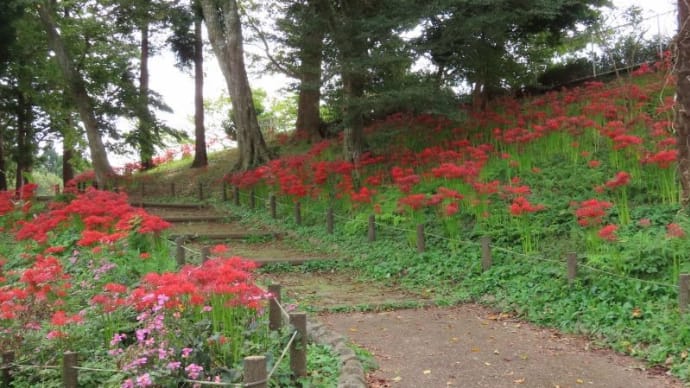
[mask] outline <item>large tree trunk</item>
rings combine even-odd
[[[234,120],[237,128],[237,136],[239,159],[234,169],[246,170],[264,163],[269,160],[270,156],[258,123],[244,62],[242,35],[240,20],[236,0],[201,0],[202,9],[212,47],[217,58],[222,72],[226,80],[232,103]]]
[[[690,21],[689,19],[690,11],[687,0],[678,0],[678,15],[679,31],[676,40],[677,45],[676,60],[676,64],[677,80],[675,125],[676,129],[678,150],[678,165],[680,180],[682,188],[681,201],[683,206],[687,208],[690,203]]]
[[[0,191],[6,191],[8,187],[7,186],[7,182],[6,165],[5,160],[6,156],[4,144],[4,134],[0,130]]]
[[[31,86],[30,77],[26,72],[20,71],[18,75],[18,84],[16,88],[16,108],[15,112],[16,120],[16,129],[14,141],[16,145],[14,159],[16,164],[15,179],[15,187],[18,195],[20,189],[28,180],[26,175],[30,172],[34,157],[32,127],[33,115],[31,97],[27,95],[25,91],[30,90]]]
[[[203,71],[203,54],[202,23],[202,16],[195,11],[194,36],[194,60],[195,82],[195,155],[191,168],[198,168],[208,166],[208,160],[206,147],[205,134],[203,95],[204,74]]]
[[[299,55],[301,63],[299,72],[300,76],[300,80],[296,126],[296,133],[299,138],[306,138],[313,142],[319,141],[322,137],[319,131],[320,125],[320,111],[319,107],[321,95],[320,93],[321,83],[321,68],[323,53],[323,40],[326,33],[320,24],[304,32],[300,41]],[[320,15],[319,8],[320,4],[320,0],[312,0],[305,6],[312,8],[309,14]]]
[[[343,81],[343,90],[345,98],[345,103],[343,115],[345,124],[343,148],[345,160],[353,162],[357,162],[361,156],[364,143],[364,139],[363,130],[364,126],[363,113],[361,108],[362,100],[364,93],[364,78],[359,74],[347,71],[342,73]]]
[[[149,47],[149,23],[143,20],[141,28],[141,42],[140,65],[139,90],[139,105],[138,109],[139,113],[139,142],[140,161],[142,170],[147,170],[154,167],[153,162],[154,147],[152,121],[153,121],[149,110],[149,75],[148,62],[150,50]]]
[[[99,131],[99,124],[94,112],[93,103],[86,89],[84,81],[74,67],[72,60],[58,31],[57,25],[53,18],[53,13],[50,7],[49,1],[42,1],[38,6],[39,15],[44,28],[47,32],[49,45],[54,52],[60,68],[67,83],[69,91],[74,102],[78,109],[81,119],[86,131],[93,166],[98,186],[105,187],[110,176],[115,174],[108,160],[107,153]]]

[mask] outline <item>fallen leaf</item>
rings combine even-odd
[[[638,307],[634,307],[631,314],[633,318],[638,318],[642,317],[642,310]]]
[[[357,332],[358,330],[357,328],[353,327],[349,328],[349,331],[352,332]]]
[[[497,355],[500,354],[499,349],[498,351],[497,349],[492,352]]]
[[[682,351],[680,355],[680,356],[682,359],[686,359],[688,356],[688,352],[686,351]]]
[[[395,377],[391,380],[394,382],[398,382],[402,381],[402,377],[398,376]]]
[[[523,384],[525,382],[525,378],[523,378],[514,380],[512,381],[516,384]]]
[[[471,352],[480,352],[480,348],[476,347],[472,347],[471,350]]]
[[[520,359],[525,360],[529,359],[528,358],[528,355],[524,354],[521,354],[519,355]]]
[[[451,340],[453,342],[458,342],[459,340],[459,338],[457,337],[452,337]]]
[[[431,370],[425,370],[424,369],[423,374],[427,375],[431,374]]]
[[[578,384],[584,384],[584,381],[581,379],[577,379],[576,382]]]
[[[485,362],[483,363],[487,366],[491,366],[491,363],[487,362]]]

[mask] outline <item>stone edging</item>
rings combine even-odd
[[[347,345],[347,341],[345,337],[332,331],[322,323],[318,322],[313,322],[310,318],[307,321],[307,332],[309,340],[314,343],[331,346],[333,350],[337,355],[341,363],[341,368],[338,383],[338,388],[367,388],[367,385],[362,364],[357,357],[354,351]]]

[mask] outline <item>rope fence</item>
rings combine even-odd
[[[385,229],[410,234],[416,234],[417,240],[417,251],[422,254],[425,250],[425,239],[429,237],[443,241],[475,246],[483,246],[482,261],[482,269],[486,272],[491,266],[491,252],[498,252],[530,260],[544,262],[559,266],[566,265],[566,278],[571,285],[576,278],[578,269],[584,269],[590,272],[608,276],[627,281],[632,281],[678,291],[678,298],[679,308],[682,312],[689,310],[690,298],[690,283],[684,287],[684,282],[690,282],[690,275],[680,274],[677,284],[673,284],[625,276],[617,273],[578,262],[576,253],[567,253],[565,260],[550,259],[542,255],[528,254],[504,247],[494,246],[489,243],[485,244],[477,241],[464,239],[456,239],[441,235],[424,231],[424,224],[419,224],[417,230],[410,229],[376,221],[373,213],[369,218],[369,242],[375,241],[376,231],[371,228]],[[275,194],[268,199],[251,193],[247,193],[235,188],[233,196],[234,202],[237,206],[242,203],[241,198],[247,200],[253,196],[262,202],[266,201],[285,208],[292,206],[288,203],[275,200]],[[354,218],[335,213],[329,208],[329,213],[333,219],[364,224],[368,221],[360,218]],[[325,216],[323,213],[300,206],[299,210],[312,215],[317,219]]]

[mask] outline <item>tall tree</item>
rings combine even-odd
[[[237,138],[239,159],[234,169],[246,170],[270,160],[270,155],[259,126],[253,103],[251,91],[245,66],[242,32],[242,28],[236,0],[200,0],[211,44],[227,84],[233,107],[233,116],[237,129]]]
[[[678,166],[682,192],[681,202],[686,209],[690,203],[690,6],[687,0],[678,0],[678,34],[676,40],[676,63],[675,68],[677,79],[675,114],[675,125],[679,155],[678,156]]]
[[[93,100],[86,88],[85,81],[75,67],[74,63],[60,32],[54,16],[56,11],[52,8],[53,2],[49,0],[41,0],[37,5],[39,17],[48,37],[48,43],[54,53],[72,99],[77,108],[88,139],[88,143],[97,183],[101,187],[105,187],[109,179],[114,173],[109,161],[101,135],[99,122],[95,113]]]
[[[203,14],[198,0],[192,0],[188,3],[173,8],[169,18],[173,33],[168,37],[168,41],[177,57],[177,66],[182,69],[193,68],[195,83],[194,87],[195,91],[194,103],[195,109],[194,119],[195,129],[195,153],[191,168],[198,168],[208,166],[208,160],[205,135],[205,115],[203,98],[204,74],[203,67],[204,61],[202,28]]]

